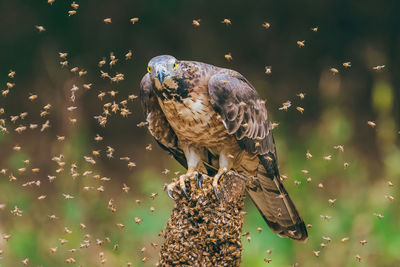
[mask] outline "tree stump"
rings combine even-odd
[[[241,236],[241,231],[244,219],[245,212],[243,210],[244,204],[245,178],[235,172],[229,171],[220,181],[220,186],[217,199],[212,186],[212,177],[202,174],[202,188],[200,189],[194,178],[186,182],[188,198],[181,192],[179,188],[175,188],[172,194],[175,199],[175,204],[171,216],[168,221],[164,234],[165,242],[161,248],[158,266],[239,266],[241,261],[241,253],[242,249]]]

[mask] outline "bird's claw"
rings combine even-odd
[[[227,169],[225,168],[222,169],[221,168],[215,176],[214,176],[212,184],[213,186],[215,196],[218,201],[219,199],[219,195],[218,197],[219,192],[218,188],[219,184],[218,184],[220,179],[227,171]]]
[[[182,191],[185,195],[188,200],[189,198],[189,197],[186,191],[185,178],[186,180],[187,175],[185,174],[183,175],[181,175],[179,179],[180,186]]]
[[[201,191],[202,188],[202,182],[203,178],[201,174],[197,174],[196,177],[197,185]]]
[[[220,192],[219,193],[218,185],[219,187],[218,182],[219,179],[217,179],[213,181],[213,187],[215,196],[217,200],[219,200],[219,196],[218,196]]]
[[[167,185],[167,193],[169,197],[173,200],[175,200],[175,198],[173,197],[171,192],[176,185],[176,182],[173,182]]]

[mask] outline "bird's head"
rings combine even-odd
[[[179,74],[179,63],[177,59],[172,56],[166,55],[162,55],[153,58],[149,61],[147,69],[153,82],[155,82],[156,87],[161,88],[164,83],[168,83]]]

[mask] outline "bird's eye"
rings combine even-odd
[[[177,64],[175,63],[174,62],[173,69],[176,69],[177,68]]]
[[[148,73],[151,73],[151,69],[148,65],[147,68]]]

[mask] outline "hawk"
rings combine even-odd
[[[217,189],[219,179],[228,171],[232,169],[253,181],[246,189],[248,193],[270,228],[280,236],[305,241],[308,237],[306,227],[289,195],[281,182],[277,162],[277,158],[271,123],[269,121],[265,104],[255,89],[246,78],[236,71],[199,62],[178,60],[172,56],[162,55],[151,59],[148,64],[147,71],[141,82],[140,96],[149,130],[160,146],[172,154],[177,161],[187,169],[187,173],[181,176],[178,182],[182,190],[186,195],[185,180],[202,172],[214,177],[213,182],[214,191]],[[170,183],[167,188],[171,199],[170,190],[178,184]]]

